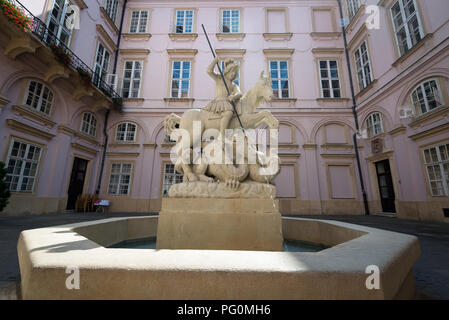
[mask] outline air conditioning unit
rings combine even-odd
[[[109,86],[113,88],[114,91],[117,91],[118,87],[119,78],[117,74],[108,74],[106,78],[106,81]]]

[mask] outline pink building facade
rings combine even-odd
[[[201,24],[205,26],[218,56],[239,61],[240,73],[237,80],[242,92],[250,90],[263,70],[271,77],[275,98],[260,109],[269,109],[280,120],[279,153],[282,163],[281,172],[275,181],[282,214],[365,214],[360,172],[363,179],[370,214],[389,213],[398,217],[423,220],[448,221],[449,195],[449,46],[449,9],[444,0],[342,0],[351,75],[347,63],[338,2],[334,0],[322,1],[164,1],[24,0],[20,3],[41,21],[42,27],[30,32],[21,31],[1,14],[0,49],[0,151],[9,171],[7,179],[12,193],[10,203],[2,214],[11,215],[51,213],[73,209],[77,195],[99,193],[99,198],[111,200],[110,211],[133,212],[157,212],[171,184],[183,180],[170,162],[170,150],[173,145],[164,135],[163,120],[170,113],[180,114],[191,108],[201,108],[214,98],[215,85],[205,72],[212,58]],[[353,109],[350,75],[353,80],[359,131],[356,138],[360,160],[360,171],[353,137],[357,130]],[[50,43],[70,48],[70,65],[66,66]],[[67,14],[73,11],[80,14],[73,30],[66,26]],[[80,67],[94,74],[86,86]],[[118,111],[119,98],[123,99],[122,112]]]

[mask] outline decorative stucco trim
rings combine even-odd
[[[68,135],[71,136],[75,134],[76,130],[73,129],[67,126],[63,125],[59,125],[57,129],[57,130],[59,133],[63,133]]]
[[[291,55],[294,53],[295,49],[285,48],[274,48],[270,49],[264,49],[263,51],[265,55]]]
[[[94,149],[88,147],[80,144],[78,143],[72,143],[71,145],[73,149],[76,149],[85,152],[94,156],[98,153],[98,151]]]
[[[0,108],[4,106],[5,105],[9,104],[10,102],[7,98],[1,95],[0,96]]]
[[[15,106],[12,106],[12,110],[22,116],[26,116],[38,121],[45,125],[52,127],[57,123],[49,119],[49,117],[39,112],[34,110],[29,107],[17,105],[13,105]]]
[[[6,121],[8,126],[12,129],[40,138],[47,140],[50,140],[56,135],[36,128],[13,119],[7,119]]]
[[[433,119],[442,117],[449,113],[449,106],[442,106],[440,107],[435,109],[422,115],[416,117],[409,125],[410,127],[414,127]]]
[[[263,33],[263,35],[264,39],[269,40],[281,40],[288,41],[292,38],[293,34],[294,33],[288,32],[284,32],[286,33]]]
[[[119,52],[122,55],[149,55],[151,51],[148,49],[120,49]]]
[[[388,132],[389,135],[393,136],[402,135],[400,134],[405,134],[407,131],[406,127],[402,125],[400,126],[399,126],[395,128]]]
[[[105,41],[106,41],[109,47],[114,51],[118,50],[116,45],[107,32],[101,24],[97,24],[96,27],[97,32],[99,33],[104,40]]]
[[[179,55],[188,56],[193,56],[197,54],[199,50],[195,49],[167,49],[167,54],[170,56],[175,56]]]
[[[109,26],[114,32],[117,36],[119,32],[119,30],[115,24],[109,16],[103,6],[100,7],[100,11],[102,15],[102,16],[106,21]]]
[[[87,9],[88,7],[86,3],[82,0],[73,0],[74,3],[81,9]]]
[[[198,36],[198,34],[196,33],[169,33],[169,38],[173,40],[195,40]]]
[[[138,152],[107,152],[107,156],[112,157],[137,157],[141,154]]]
[[[340,54],[344,53],[344,48],[313,48],[312,51],[313,54]]]
[[[77,131],[74,133],[75,137],[79,138],[87,142],[92,144],[97,145],[99,144],[97,140],[93,137],[87,135],[87,134],[80,132]]]
[[[445,124],[440,125],[413,135],[409,136],[409,138],[415,141],[417,141],[430,137],[439,133],[445,132],[449,132],[449,123],[445,123]]]
[[[135,39],[140,40],[148,40],[153,36],[149,33],[122,33],[123,38],[127,40]]]

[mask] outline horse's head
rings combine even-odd
[[[243,105],[244,105],[243,112],[246,113],[252,113],[258,108],[266,102],[270,102],[273,96],[273,92],[269,78],[264,75],[264,71],[262,71],[258,80],[254,86],[248,91],[242,99]]]

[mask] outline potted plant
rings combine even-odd
[[[63,47],[55,43],[51,43],[50,46],[51,49],[55,56],[58,61],[67,66],[70,66],[71,62],[71,59],[69,55]]]
[[[32,18],[27,16],[23,11],[23,10],[19,8],[8,0],[0,0],[0,12],[2,12],[10,22],[16,25],[20,29],[27,31],[31,31],[32,22]]]

